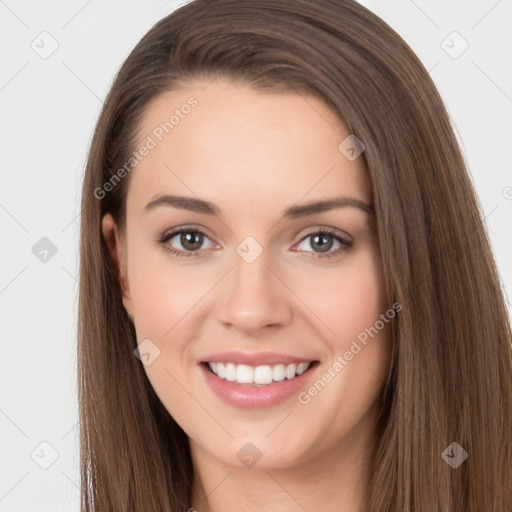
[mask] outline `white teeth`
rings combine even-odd
[[[235,381],[236,379],[236,368],[234,364],[232,363],[227,363],[225,367],[226,371],[225,372],[225,379],[229,381]]]
[[[252,383],[253,381],[253,371],[252,367],[244,365],[238,365],[237,369],[236,378],[237,382],[240,383]]]
[[[254,367],[242,364],[236,365],[233,363],[209,362],[208,364],[213,373],[219,377],[230,381],[242,384],[249,384],[264,385],[269,384],[273,381],[278,382],[287,379],[292,379],[304,373],[310,366],[312,362],[296,364],[278,364],[273,366],[265,365]]]
[[[273,367],[272,372],[272,379],[275,381],[281,381],[285,379],[285,365],[283,364],[278,364]]]
[[[268,384],[272,382],[273,374],[271,366],[266,365],[264,366],[259,366],[254,369],[253,379],[255,384]]]
[[[285,370],[285,375],[287,379],[291,379],[295,377],[296,371],[296,365],[292,364],[291,364],[287,366]]]

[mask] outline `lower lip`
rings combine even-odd
[[[207,382],[216,395],[228,404],[236,407],[254,409],[274,406],[297,394],[302,387],[306,385],[319,363],[315,361],[304,373],[299,376],[292,379],[287,379],[267,385],[263,387],[257,387],[246,384],[241,384],[223,379],[213,373],[203,364],[199,365],[202,372],[205,377]]]

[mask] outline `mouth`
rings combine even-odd
[[[287,402],[294,397],[298,398],[299,391],[311,384],[320,367],[319,361],[270,365],[253,366],[223,362],[203,362],[198,365],[207,387],[221,400],[229,406],[241,409],[259,409],[272,407]]]

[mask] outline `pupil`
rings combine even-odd
[[[330,250],[332,246],[332,237],[329,235],[315,235],[313,238],[313,244],[317,244],[320,250],[320,252],[326,252]],[[326,239],[330,239],[330,243],[328,240],[326,243]]]

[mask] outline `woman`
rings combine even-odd
[[[498,274],[472,186],[445,109],[429,75],[406,43],[384,22],[354,1],[194,0],[158,22],[138,44],[123,65],[106,100],[92,142],[83,186],[79,323],[79,385],[81,440],[82,510],[156,511],[313,510],[362,511],[502,511],[512,503],[512,368],[511,331]]]

